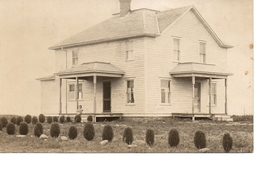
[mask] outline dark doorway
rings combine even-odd
[[[107,82],[103,82],[103,112],[111,112],[111,82],[109,81],[105,81]]]

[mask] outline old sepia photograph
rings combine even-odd
[[[222,157],[236,153],[254,153],[254,71],[253,0],[72,0],[0,0],[0,145],[0,157],[5,153],[146,153],[190,153],[207,155],[209,153],[223,153]]]

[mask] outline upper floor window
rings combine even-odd
[[[206,63],[206,43],[204,42],[200,42],[199,44],[200,58],[200,62],[202,63]]]
[[[126,44],[126,60],[133,60],[134,58],[133,51],[134,53],[133,46],[133,41],[127,41]]]
[[[77,95],[75,94],[77,94],[76,91],[76,84],[69,84],[68,99],[71,100],[75,100]],[[78,84],[78,99],[83,99],[83,95],[82,84]]]
[[[181,39],[173,38],[173,61],[180,61],[180,40]]]
[[[161,80],[161,103],[170,103],[170,80]]]
[[[211,83],[211,104],[212,106],[216,106],[217,104],[217,83]],[[209,91],[208,93],[208,101],[209,99]]]
[[[134,103],[134,80],[127,80],[127,103]]]
[[[78,50],[73,50],[72,53],[72,65],[77,65],[78,63]]]

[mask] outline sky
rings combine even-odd
[[[55,51],[47,49],[50,47],[72,35],[92,26],[109,18],[115,13],[119,11],[119,4],[118,0],[34,0],[0,0],[0,114],[39,115],[40,113],[41,88],[40,83],[36,78],[48,76],[55,72]],[[235,47],[228,50],[228,70],[235,75],[229,77],[228,84],[228,111],[230,115],[237,114],[235,115],[253,114],[254,83],[253,78],[254,74],[253,67],[254,62],[253,51],[255,49],[250,49],[250,44],[253,44],[253,5],[252,0],[147,0],[132,0],[131,9],[144,8],[149,8],[159,10],[165,10],[185,6],[194,5],[203,17],[220,38],[220,39]]]

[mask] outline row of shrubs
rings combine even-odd
[[[201,149],[206,147],[206,139],[205,134],[201,131],[196,131],[196,132],[194,136],[194,143],[197,149]],[[89,122],[87,122],[84,126],[83,135],[85,139],[89,141],[93,140],[93,139],[95,135],[95,130],[93,124]],[[180,140],[179,133],[176,129],[172,129],[168,134],[168,144],[172,147],[177,147],[179,143]],[[225,151],[228,152],[232,149],[233,140],[229,133],[225,133],[223,137],[223,142],[222,144]],[[103,129],[102,135],[102,139],[105,140],[112,141],[113,137],[114,136],[112,127],[110,125],[106,125]],[[133,133],[132,128],[128,127],[124,130],[123,137],[123,141],[125,141],[128,145],[132,144],[133,140]],[[50,133],[51,137],[57,138],[60,134],[60,127],[58,123],[54,121],[51,125]],[[146,134],[146,143],[151,147],[154,143],[154,131],[151,129],[147,129]],[[35,126],[34,129],[34,135],[38,137],[40,137],[43,133],[43,128],[42,124],[38,122]],[[71,139],[72,140],[76,138],[78,134],[77,128],[74,126],[70,126],[68,134],[70,140]],[[24,122],[21,122],[19,128],[19,133],[22,135],[27,135],[28,133],[28,124]],[[15,132],[15,125],[12,123],[8,123],[6,127],[7,133],[12,136]]]
[[[35,116],[32,117],[32,116],[28,114],[24,117],[24,121],[22,116],[14,117],[12,117],[10,121],[14,124],[17,124],[19,126],[22,121],[23,123],[23,121],[29,124],[32,123],[32,124],[36,124],[37,122],[44,123],[46,119],[47,121],[47,123],[51,124],[53,122],[59,122],[63,124],[64,123],[69,122],[73,122],[73,121],[70,116],[64,117],[66,116],[54,117],[48,116],[46,117],[42,114],[39,115],[39,118],[38,118]],[[5,127],[7,126],[8,121],[6,117],[2,117],[0,120],[0,126]],[[76,115],[74,118],[74,122],[76,123],[80,123],[81,121],[81,117],[80,115]],[[92,116],[88,116],[87,121],[88,121],[92,122]]]

